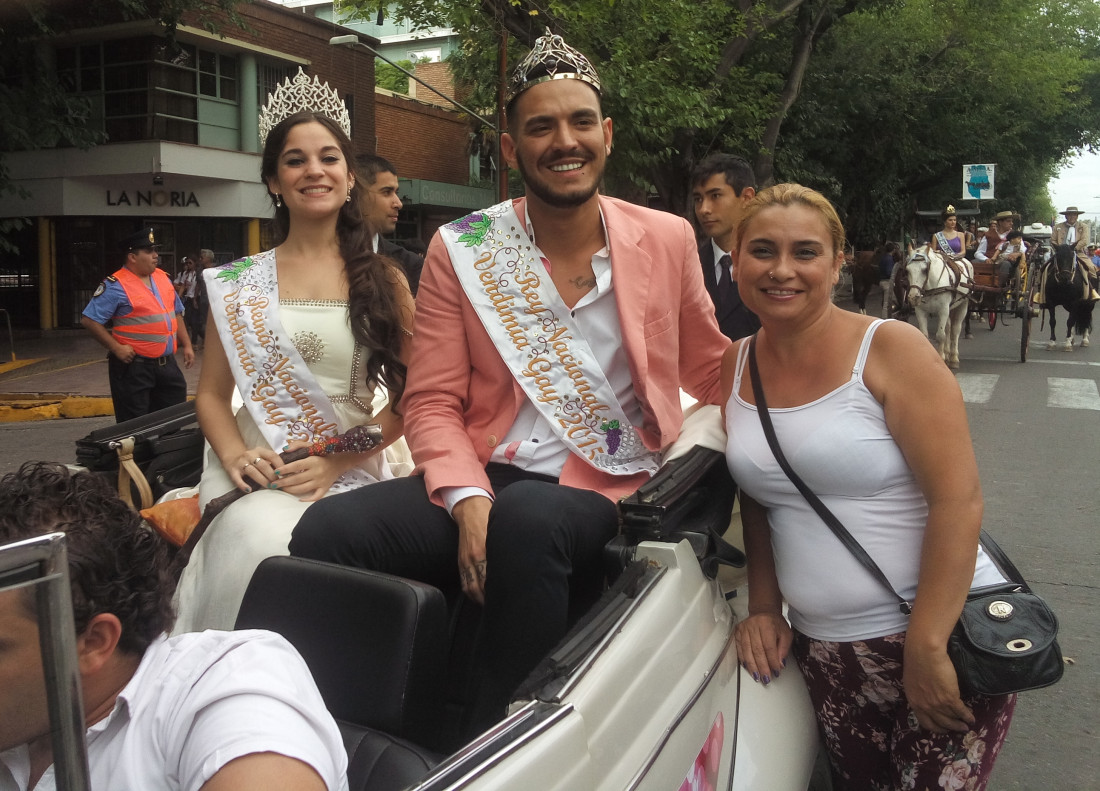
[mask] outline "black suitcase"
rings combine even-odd
[[[194,402],[189,401],[144,416],[93,431],[84,437],[76,440],[76,463],[92,471],[117,478],[119,469],[119,443],[128,438],[134,438],[133,459],[150,486],[155,500],[171,489],[197,485],[202,473],[204,438],[197,424]],[[141,502],[140,487],[132,485],[132,502]]]
[[[609,553],[621,553],[612,562],[621,562],[627,550],[642,541],[689,542],[707,575],[713,577],[717,572],[717,564],[744,567],[745,558],[741,550],[727,543],[722,536],[729,523],[738,487],[729,474],[723,453],[696,445],[683,456],[665,463],[655,475],[635,492],[619,501],[621,533],[608,549]]]

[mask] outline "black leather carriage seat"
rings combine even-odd
[[[250,582],[236,622],[237,629],[262,628],[280,633],[296,647],[310,668],[328,708],[338,722],[349,757],[349,790],[394,791],[409,786],[441,760],[430,748],[436,746],[442,714],[448,640],[448,618],[443,594],[432,587],[390,575],[299,558],[276,557],[263,560]]]

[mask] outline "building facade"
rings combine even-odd
[[[38,54],[67,89],[91,100],[91,124],[106,133],[107,142],[88,149],[58,148],[5,153],[4,162],[18,193],[0,194],[0,217],[28,217],[32,222],[12,237],[19,253],[0,252],[0,303],[16,326],[47,328],[77,326],[81,312],[98,283],[122,264],[116,241],[148,224],[157,229],[162,268],[174,275],[182,256],[196,256],[201,248],[213,249],[219,261],[228,261],[268,246],[264,221],[272,212],[266,189],[261,183],[257,117],[271,90],[300,67],[336,89],[349,108],[356,152],[372,152],[376,148],[373,56],[366,49],[330,46],[329,39],[352,31],[265,0],[239,5],[244,29],[224,19],[217,35],[184,18],[170,41],[158,20],[122,21],[81,29],[41,41]],[[378,43],[360,34],[366,44]]]

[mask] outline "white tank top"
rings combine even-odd
[[[898,593],[908,601],[915,597],[922,543],[928,511],[924,497],[885,422],[884,410],[863,382],[863,370],[874,333],[883,320],[874,321],[864,335],[850,381],[824,396],[804,405],[769,410],[779,443],[792,467],[880,566]],[[759,422],[756,408],[738,397],[748,349],[747,341],[739,350],[732,395],[726,406],[727,462],[732,475],[747,494],[767,508],[779,586],[788,603],[791,626],[812,638],[844,642],[874,638],[906,630],[908,618],[899,611],[897,600],[881,586],[832,533],[783,472],[774,457]],[[979,549],[974,585],[994,584],[1003,580],[992,561]]]

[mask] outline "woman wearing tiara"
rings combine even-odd
[[[943,225],[942,229],[934,234],[932,240],[933,249],[945,256],[956,259],[965,257],[967,249],[967,241],[966,234],[957,229],[957,218],[956,211],[953,205],[948,205],[941,214]]]
[[[251,494],[234,502],[216,517],[195,547],[179,583],[176,633],[206,629],[232,629],[246,586],[261,559],[286,553],[292,528],[309,504],[325,495],[393,477],[381,449],[403,434],[398,405],[405,381],[404,347],[412,328],[414,305],[405,277],[393,262],[372,252],[372,231],[363,222],[349,136],[328,114],[306,110],[270,119],[270,107],[279,107],[278,93],[261,115],[261,138],[268,127],[260,172],[275,205],[276,248],[206,272],[211,321],[221,343],[208,345],[198,388],[196,412],[211,449],[200,485],[200,506],[235,487]],[[284,464],[278,452],[367,423],[378,423],[385,443],[369,452],[314,456]],[[389,404],[374,414],[371,406],[379,386],[388,389]],[[346,110],[331,91],[337,106],[319,104],[347,122]],[[235,386],[245,404],[235,415],[230,407]],[[314,96],[329,89],[315,81]]]

